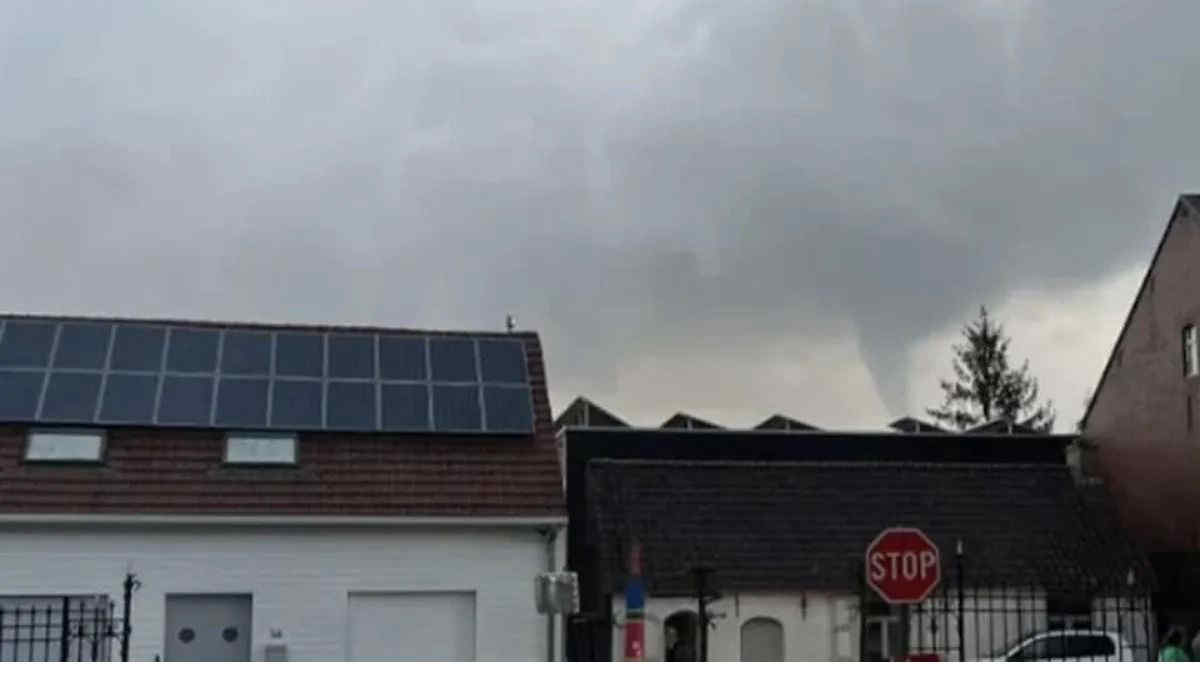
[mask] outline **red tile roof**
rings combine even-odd
[[[560,517],[566,514],[540,344],[535,333],[510,334],[524,340],[534,407],[533,435],[474,434],[470,435],[312,432],[299,434],[298,463],[295,467],[241,467],[224,465],[224,432],[215,430],[126,427],[109,427],[103,465],[59,465],[23,462],[28,424],[0,424],[0,513],[37,513],[376,516]]]

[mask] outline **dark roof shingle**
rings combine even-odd
[[[720,590],[855,590],[862,573],[865,548],[880,531],[892,525],[921,527],[940,546],[945,567],[951,566],[957,540],[963,540],[969,575],[983,584],[1033,584],[1073,592],[1090,585],[1122,584],[1131,568],[1144,580],[1149,578],[1149,567],[1106,512],[1096,507],[1098,496],[1079,492],[1065,467],[1050,465],[935,464],[846,462],[766,463],[592,460],[587,469],[589,527],[596,547],[600,588],[618,591],[624,582],[625,551],[632,537],[641,541],[647,584],[652,593],[671,595],[690,592],[689,569],[700,564],[716,569],[715,582]]]

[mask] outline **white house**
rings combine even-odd
[[[62,599],[68,603],[70,640],[76,640],[76,602],[116,615],[116,634],[99,654],[118,659],[124,580],[134,574],[128,655],[131,660],[325,660],[372,659],[543,660],[555,657],[555,627],[534,608],[533,577],[562,565],[565,516],[539,339],[535,333],[457,333],[355,328],[0,316],[0,659],[59,658]],[[44,621],[51,637],[27,651],[14,637],[13,626]],[[87,648],[67,644],[68,656],[84,658]]]

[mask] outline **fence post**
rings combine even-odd
[[[964,596],[965,592],[964,585],[964,551],[963,542],[960,538],[956,543],[956,567],[958,624],[957,628],[959,649],[959,662],[965,662],[965,625]]]
[[[124,583],[122,628],[121,639],[121,662],[128,662],[129,646],[129,641],[131,630],[132,593],[136,585],[139,585],[133,573],[127,573]]]
[[[65,595],[62,599],[61,612],[60,641],[60,661],[64,662],[69,660],[70,641],[69,622],[69,597]]]
[[[859,600],[858,605],[859,631],[858,640],[859,654],[858,658],[859,662],[865,661],[865,644],[867,636],[867,618],[868,592],[865,577],[865,572],[861,572],[858,576],[859,584]]]

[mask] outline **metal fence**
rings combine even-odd
[[[140,584],[132,573],[124,579],[121,614],[117,615],[115,604],[105,595],[34,596],[0,597],[0,661],[110,661],[117,657],[122,661],[128,661],[132,614],[132,593]]]
[[[850,561],[847,567],[861,587],[857,599],[852,590],[844,596],[849,605],[850,653],[865,661],[937,660],[941,661],[1151,661],[1157,658],[1158,637],[1152,598],[1154,589],[1149,571],[1140,567],[1100,580],[1094,570],[1065,569],[1061,564],[1052,572],[1030,570],[1028,577],[991,569],[987,565],[957,556],[944,561],[941,582],[923,602],[910,605],[889,605],[865,584],[861,560]],[[618,660],[612,641],[619,624],[614,616],[601,612],[572,615],[567,621],[569,661]],[[799,660],[829,658],[823,651],[808,654],[788,648],[788,659]]]
[[[1131,569],[1121,578],[1102,580],[1086,574],[1073,575],[1070,583],[1038,583],[1033,573],[1025,583],[1014,583],[1011,575],[992,574],[985,566],[966,564],[960,555],[943,573],[943,581],[923,603],[905,606],[888,606],[864,586],[860,614],[861,627],[860,656],[862,660],[1025,661],[1155,661],[1157,644],[1151,585]]]

